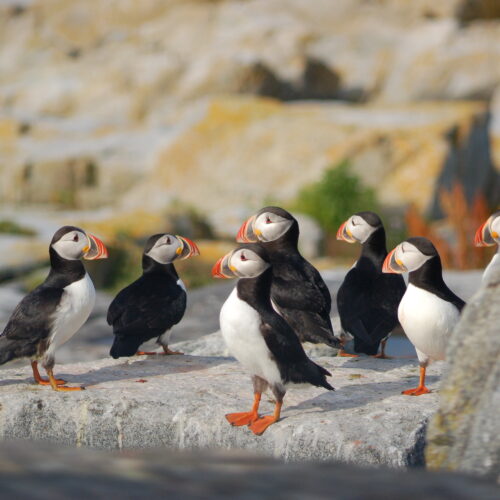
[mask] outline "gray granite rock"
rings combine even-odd
[[[422,470],[396,471],[385,468],[366,469],[334,462],[288,463],[244,452],[225,451],[188,453],[169,450],[135,451],[121,453],[69,448],[41,443],[26,442],[3,443],[0,449],[0,486],[3,498],[70,499],[97,499],[122,498],[132,499],[159,498],[198,500],[216,499],[273,500],[277,498],[296,500],[364,500],[368,499],[399,500],[403,497],[407,500],[467,500],[471,499],[494,500],[498,499],[498,487],[477,479],[455,474],[431,474]]]
[[[500,266],[495,271],[468,304],[450,342],[447,354],[450,363],[444,380],[439,410],[432,420],[428,434],[429,445],[426,454],[428,464],[434,468],[442,468],[480,474],[500,481]]]
[[[286,395],[282,421],[270,427],[263,436],[257,437],[247,428],[232,428],[225,420],[224,413],[248,409],[252,402],[252,387],[249,377],[233,359],[227,358],[184,356],[136,358],[125,360],[105,360],[69,365],[56,365],[56,373],[71,384],[84,383],[88,390],[76,393],[57,393],[48,388],[33,385],[30,370],[26,367],[2,371],[0,383],[0,439],[16,438],[44,440],[75,445],[109,449],[118,448],[122,449],[164,446],[177,449],[202,448],[245,449],[290,460],[335,460],[367,465],[385,465],[400,467],[423,463],[423,429],[427,420],[436,410],[438,399],[437,392],[418,398],[402,396],[401,391],[415,385],[418,371],[416,362],[409,360],[392,360],[332,358],[318,358],[318,362],[332,372],[331,382],[336,388],[335,392],[309,387],[291,390]],[[429,381],[431,389],[436,389],[442,365],[436,364],[430,370]],[[271,412],[274,406],[265,396],[260,409],[263,414]]]

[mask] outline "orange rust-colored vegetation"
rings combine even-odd
[[[491,212],[486,199],[482,193],[478,194],[471,203],[468,203],[462,183],[456,182],[450,190],[442,189],[439,194],[440,203],[445,216],[445,223],[454,233],[453,243],[440,236],[435,228],[436,224],[431,223],[424,218],[413,204],[409,207],[405,217],[409,234],[426,237],[433,242],[440,255],[444,267],[464,270],[484,267],[491,258],[492,252],[488,249],[475,247],[473,243],[476,230],[489,216]]]

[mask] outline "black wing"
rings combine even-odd
[[[325,343],[334,347],[338,347],[338,342],[334,336],[330,317],[331,299],[329,290],[318,271],[306,261],[302,261],[302,265],[277,265],[273,270],[272,299],[280,312],[302,341],[309,341],[315,343]]]
[[[298,383],[310,383],[316,386],[321,386],[331,390],[334,390],[327,381],[325,377],[331,374],[325,369],[318,365],[308,358],[298,338],[285,320],[277,314],[273,312],[263,316],[263,321],[261,327],[261,332],[269,349],[277,363],[281,376],[285,383],[289,382]]]
[[[337,302],[342,328],[353,336],[355,340],[355,351],[367,354],[376,354],[381,340],[385,338],[399,323],[397,315],[398,306],[406,288],[403,278],[398,275],[392,275],[377,273],[366,273],[354,267],[347,274],[337,294]]]
[[[53,323],[54,314],[59,304],[64,291],[60,288],[49,287],[42,284],[22,299],[15,309],[0,337],[1,362],[20,357],[32,356],[37,353],[39,344],[50,336]]]

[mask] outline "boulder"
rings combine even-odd
[[[190,453],[170,450],[132,451],[121,453],[72,448],[44,443],[19,441],[11,443],[3,443],[0,449],[0,483],[4,497],[18,498],[36,495],[39,499],[66,498],[84,500],[91,498],[126,498],[136,500],[162,497],[192,500],[208,499],[227,500],[271,500],[277,498],[307,498],[313,500],[331,500],[333,491],[336,499],[363,500],[370,498],[420,500],[424,498],[428,500],[467,500],[471,499],[494,500],[498,499],[498,490],[496,486],[477,479],[449,473],[430,474],[422,470],[396,471],[384,467],[367,469],[335,462],[288,463],[243,451],[209,451]]]
[[[500,266],[496,266],[496,271],[474,296],[465,309],[448,347],[447,357],[450,361],[442,385],[440,402],[438,411],[431,421],[427,435],[428,445],[426,452],[427,465],[432,468],[454,470],[486,476],[500,482],[500,338],[499,334],[500,314]]]
[[[56,365],[56,374],[68,380],[69,384],[86,384],[86,392],[61,393],[32,384],[31,371],[28,366],[2,371],[0,383],[1,439],[23,438],[108,449],[123,449],[165,446],[173,449],[198,448],[246,449],[292,461],[301,460],[336,460],[366,465],[401,467],[423,463],[424,425],[438,405],[437,385],[442,367],[441,363],[431,366],[428,382],[434,393],[416,398],[401,395],[401,391],[417,383],[418,367],[414,360],[379,360],[371,358],[354,359],[321,357],[316,360],[332,372],[331,382],[336,388],[335,393],[312,387],[290,390],[286,397],[282,420],[259,437],[252,434],[248,428],[233,428],[224,419],[225,412],[245,411],[252,403],[252,387],[249,377],[233,359],[221,357],[200,357],[184,355],[97,361],[70,365]],[[269,413],[274,407],[269,398],[263,397],[261,413]]]
[[[354,171],[365,185],[373,187],[382,204],[399,207],[413,202],[423,211],[434,209],[440,186],[447,186],[452,178],[465,181],[470,193],[488,189],[499,182],[491,161],[488,145],[486,107],[478,103],[438,103],[394,105],[389,107],[380,105],[354,106],[336,103],[304,103],[284,104],[270,99],[242,97],[223,97],[207,101],[194,122],[158,151],[154,168],[139,182],[121,197],[120,205],[124,211],[140,207],[154,211],[165,210],[173,197],[206,213],[216,234],[225,235],[228,227],[234,235],[234,215],[241,206],[253,210],[268,203],[292,203],[303,185],[319,180],[326,169],[349,157]],[[478,159],[474,164],[466,161],[472,156]]]

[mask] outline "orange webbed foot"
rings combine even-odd
[[[252,432],[257,435],[261,435],[265,432],[267,428],[279,420],[274,416],[264,416],[252,423],[249,427]]]
[[[163,347],[163,350],[164,352],[160,354],[167,355],[184,355],[184,353],[179,351],[174,351],[170,349],[167,347]]]
[[[412,389],[402,391],[402,394],[412,396],[417,396],[430,393],[433,392],[426,387],[424,385],[423,387],[419,387]]]
[[[153,355],[157,355],[158,353],[154,351],[137,351],[136,355],[138,356]]]
[[[339,350],[337,355],[340,357],[351,357],[356,358],[354,357],[359,357],[359,355],[347,353],[342,349],[340,350]]]
[[[256,421],[259,418],[257,412],[241,412],[239,413],[234,413],[226,414],[225,417],[229,423],[233,426],[240,426],[249,425]]]
[[[372,356],[373,358],[382,359],[395,359],[391,356],[389,356],[384,353],[379,353],[377,354]]]
[[[51,385],[51,384],[50,380],[41,378],[40,379],[36,381],[39,385],[45,385],[43,386]],[[55,379],[56,386],[57,385],[65,385],[67,382],[65,380],[61,379]]]
[[[79,386],[75,387],[71,387],[58,385],[54,390],[64,392],[77,391],[81,391],[85,390],[85,387]]]

